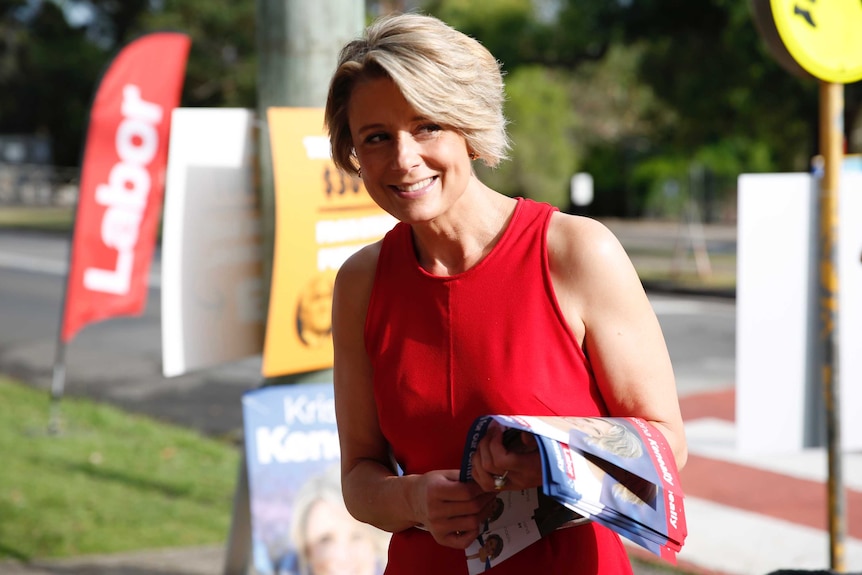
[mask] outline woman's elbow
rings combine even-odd
[[[687,462],[688,458],[688,449],[686,441],[684,437],[680,443],[674,451],[674,456],[677,467],[678,470],[682,470]]]

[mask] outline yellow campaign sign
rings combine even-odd
[[[337,170],[331,160],[329,142],[323,128],[323,110],[316,108],[270,108],[267,113],[272,153],[275,194],[275,240],[271,290],[262,368],[263,376],[270,377],[307,372],[332,367],[333,349],[331,334],[331,298],[335,275],[342,262],[360,248],[381,238],[395,223],[395,219],[377,206],[368,195],[359,179]]]
[[[830,0],[826,1],[806,0],[770,0],[773,19],[780,38],[792,58],[806,71],[816,78],[834,83],[851,83],[862,79],[862,2],[858,0]]]

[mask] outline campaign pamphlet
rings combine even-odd
[[[491,422],[496,421],[508,429],[532,433],[543,461],[543,486],[539,489],[520,491],[502,491],[497,498],[516,499],[518,503],[508,502],[513,511],[489,522],[466,552],[469,575],[479,573],[501,562],[555,529],[586,520],[591,520],[607,527],[671,563],[675,563],[687,533],[683,503],[684,497],[673,455],[664,437],[657,428],[640,418],[488,415],[478,418],[470,429],[462,460],[461,481],[472,478],[472,456]]]
[[[251,519],[252,565],[255,575],[294,575],[325,570],[327,561],[343,565],[350,561],[358,570],[360,561],[366,566],[361,572],[380,574],[385,566],[389,534],[353,519],[344,507],[340,481],[340,450],[336,425],[332,383],[306,383],[265,387],[244,393],[242,400]]]

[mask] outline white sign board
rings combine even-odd
[[[823,444],[823,425],[825,420],[819,371],[823,360],[816,352],[820,342],[818,331],[819,296],[818,287],[819,250],[816,182],[810,174],[750,174],[739,177],[737,264],[736,415],[738,448],[751,452],[791,452]],[[842,445],[847,450],[862,449],[862,419],[857,416],[862,400],[862,264],[862,173],[843,172],[839,208],[839,233],[836,260],[839,271],[838,356],[838,376]]]
[[[169,377],[262,353],[265,313],[262,288],[262,240],[257,198],[253,183],[256,142],[253,131],[254,112],[242,109],[178,109],[173,114],[163,222],[162,257],[162,327],[163,373]]]
[[[594,198],[594,180],[590,173],[580,172],[573,175],[570,182],[570,193],[573,204],[579,206],[585,206],[591,204]]]

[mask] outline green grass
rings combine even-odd
[[[711,269],[709,274],[699,274],[692,254],[688,254],[677,262],[672,252],[639,252],[631,249],[631,259],[642,282],[654,285],[670,285],[694,291],[702,290],[709,291],[719,290],[732,292],[736,287],[737,278],[736,261],[736,254],[719,253],[709,255],[709,261]]]
[[[226,541],[239,462],[239,453],[236,447],[105,405],[78,399],[64,398],[60,406],[62,425],[58,434],[47,433],[51,403],[47,394],[0,376],[0,559],[24,560],[218,543]]]
[[[59,207],[37,207],[4,206],[0,208],[0,228],[30,229],[48,231],[71,231],[74,216],[73,208]]]
[[[19,561],[221,543],[227,538],[239,460],[238,450],[231,445],[201,436],[193,432],[122,411],[110,406],[76,398],[64,398],[60,406],[62,425],[58,434],[48,434],[51,408],[47,393],[0,376],[0,561],[14,559]],[[631,558],[634,563],[651,568],[650,572],[680,575],[685,572],[656,560],[644,560],[642,551]]]

